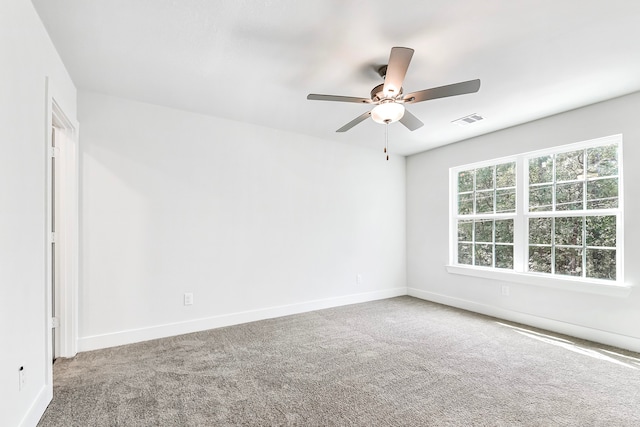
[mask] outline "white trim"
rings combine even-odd
[[[632,285],[615,282],[611,283],[603,280],[587,279],[547,274],[525,273],[508,270],[492,269],[472,266],[454,265],[447,265],[446,268],[448,273],[475,277],[486,278],[494,280],[540,286],[568,291],[574,291],[608,296],[621,297],[626,297],[631,293]]]
[[[64,137],[57,139],[57,143],[61,143],[56,161],[57,168],[59,172],[57,184],[59,197],[60,213],[58,217],[57,244],[59,259],[58,267],[61,286],[59,298],[59,318],[60,340],[59,357],[74,357],[77,352],[77,330],[78,258],[78,180],[79,176],[77,130],[77,124],[71,128],[67,127],[63,130]]]
[[[59,208],[57,216],[56,245],[58,255],[57,270],[61,285],[58,299],[60,311],[57,316],[59,320],[59,350],[58,355],[62,357],[74,357],[77,353],[78,309],[77,305],[78,283],[78,187],[79,172],[78,151],[78,123],[70,120],[65,114],[53,96],[48,96],[47,146],[51,148],[51,131],[54,125],[59,128],[56,151],[56,183]],[[48,286],[47,290],[50,294],[50,265],[48,271]],[[47,179],[50,180],[50,163],[47,162]],[[51,230],[50,218],[48,221],[48,229]],[[48,207],[52,201],[48,195]],[[51,302],[47,302],[50,311]],[[51,259],[48,253],[47,262]],[[51,312],[46,317],[51,318]],[[51,300],[51,295],[46,299]],[[52,356],[47,359],[52,360]]]
[[[409,287],[408,295],[414,297],[454,307],[482,314],[547,330],[566,335],[637,352],[640,352],[640,338],[600,330],[524,313],[505,309],[489,305]]]
[[[52,263],[51,240],[52,232],[51,209],[52,202],[51,161],[50,153],[52,145],[53,107],[52,85],[49,77],[45,77],[45,91],[46,95],[44,137],[44,144],[45,196],[45,246],[44,250],[45,274],[44,280],[45,294],[45,314],[44,318],[45,338],[44,346],[46,356],[43,362],[45,365],[45,394],[50,396],[47,405],[51,401],[53,393],[53,346],[51,325],[52,311],[52,294],[51,290],[52,286]],[[38,400],[34,400],[33,408],[39,401],[42,391],[38,394]],[[32,411],[30,409],[24,419],[26,419]]]
[[[618,154],[618,207],[619,211],[617,221],[617,234],[616,238],[618,250],[622,250],[621,255],[617,257],[617,277],[624,278],[625,269],[624,268],[625,259],[624,248],[624,231],[625,211],[624,202],[625,198],[624,187],[624,153],[623,155],[624,140],[622,134],[614,136],[619,137]]]
[[[87,351],[161,338],[190,333],[250,322],[340,306],[365,302],[407,295],[407,288],[402,287],[395,288],[323,299],[253,310],[244,311],[216,316],[179,322],[121,331],[105,334],[79,338],[79,351]]]
[[[37,426],[40,420],[52,399],[53,395],[52,388],[46,385],[41,388],[29,409],[27,411],[23,418],[18,425],[20,427],[28,427]]]

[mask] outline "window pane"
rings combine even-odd
[[[512,187],[516,187],[515,162],[508,163],[502,164],[496,166],[496,188]]]
[[[529,244],[551,244],[552,228],[553,223],[552,218],[529,218]]]
[[[529,246],[529,271],[534,272],[547,273],[551,273],[551,247],[535,247]]]
[[[462,244],[458,244],[458,263],[460,264],[464,264],[471,265],[472,263],[472,244],[464,244],[460,243]]]
[[[475,242],[493,242],[493,223],[492,219],[487,221],[475,221]]]
[[[617,144],[612,145],[596,147],[587,149],[588,163],[588,167],[587,172],[589,177],[600,177],[618,175]]]
[[[552,156],[544,156],[535,158],[529,160],[529,183],[534,184],[552,182],[553,180],[553,165]]]
[[[615,280],[616,278],[616,250],[611,250],[587,249],[586,257],[587,267],[586,276],[592,278]]]
[[[552,206],[553,188],[550,184],[549,186],[530,187],[529,192],[529,211],[552,211]]]
[[[458,173],[458,192],[464,192],[473,191],[473,186],[474,170],[464,171]]]
[[[492,166],[481,168],[476,170],[476,190],[490,189],[494,189],[493,175],[494,167]]]
[[[513,245],[496,245],[495,249],[496,251],[496,263],[495,268],[504,268],[513,269]]]
[[[556,181],[562,181],[579,180],[584,179],[584,149],[567,153],[563,153],[556,155]]]
[[[483,266],[492,267],[493,252],[492,254],[493,244],[475,244],[475,265],[479,266]]]
[[[491,191],[476,192],[476,213],[493,213],[494,209],[493,204],[494,193],[491,189]]]
[[[569,245],[582,246],[582,237],[583,217],[559,217],[555,219],[555,243],[558,245]]]
[[[495,220],[495,241],[501,243],[513,243],[513,234],[514,228],[512,219],[505,220]]]
[[[616,216],[588,216],[586,219],[586,246],[591,246],[616,247]]]
[[[461,215],[473,214],[473,203],[474,193],[467,193],[465,194],[459,194],[458,199],[458,213]]]
[[[496,190],[496,213],[515,212],[516,198],[515,189],[507,189],[503,190]]]
[[[609,179],[604,179],[587,182],[587,209],[597,209],[616,208],[618,205],[618,178],[611,178]]]
[[[582,249],[566,248],[556,248],[555,255],[555,274],[577,276],[581,276],[582,272]]]
[[[473,226],[473,221],[458,221],[458,241],[463,241],[472,242],[473,240],[472,236]]]
[[[583,209],[583,182],[578,182],[580,183],[557,184],[556,189],[556,210],[576,210]]]

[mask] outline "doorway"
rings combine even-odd
[[[78,272],[77,268],[78,250],[78,197],[77,124],[68,119],[54,98],[50,98],[50,114],[48,114],[47,161],[47,232],[48,236],[47,255],[47,298],[48,340],[49,360],[54,362],[57,357],[73,357],[77,352],[77,312]]]

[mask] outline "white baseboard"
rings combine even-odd
[[[535,327],[579,338],[636,352],[640,352],[640,338],[627,336],[550,319],[510,310],[479,303],[472,301],[440,294],[408,287],[407,291],[408,295],[430,301],[467,310],[486,315]]]
[[[53,397],[52,385],[46,386],[46,385],[42,387],[33,403],[23,418],[19,425],[21,427],[35,427],[37,425]]]
[[[312,311],[322,309],[407,295],[406,286],[382,290],[309,301],[281,306],[277,306],[222,315],[180,322],[122,331],[106,334],[78,338],[78,351],[87,351],[111,347],[178,335],[272,318]]]

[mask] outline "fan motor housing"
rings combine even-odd
[[[376,86],[372,89],[370,93],[372,101],[377,102],[385,98],[383,94],[384,83]],[[395,98],[393,99],[400,97],[403,92],[401,87],[399,91],[393,98]]]

